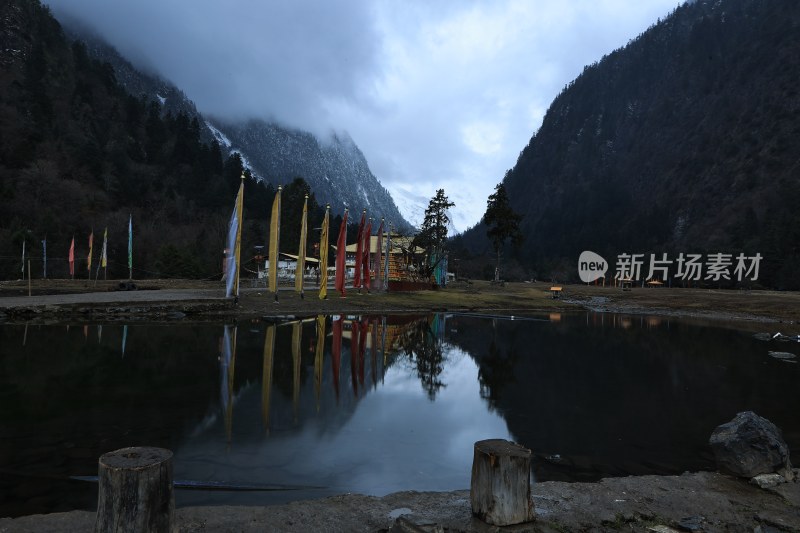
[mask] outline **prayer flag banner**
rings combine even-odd
[[[132,215],[129,215],[129,226],[128,255],[129,278],[132,279],[132,232],[133,234],[132,227]]]
[[[269,269],[268,276],[269,290],[274,293],[277,293],[277,281],[279,254],[280,221],[281,201],[281,195],[282,187],[279,185],[273,204],[271,216],[269,250]]]
[[[106,269],[107,265],[107,226],[104,231],[103,244],[101,254],[101,261],[100,266]]]
[[[89,237],[89,250],[87,258],[87,269],[90,273],[91,269],[92,262],[93,246],[93,229]]]
[[[327,271],[328,261],[329,219],[330,205],[326,205],[326,210],[322,226],[320,240],[320,260],[319,264],[320,274],[320,284],[319,299],[326,299],[327,297],[328,269]]]
[[[362,216],[359,225],[356,240],[356,247],[355,268],[353,286],[356,288],[361,288],[362,284],[362,274],[363,252],[363,237],[366,215],[366,208],[362,212]]]
[[[241,182],[235,203],[229,226],[228,238],[229,248],[229,254],[226,260],[226,297],[235,296],[239,295],[240,254],[241,229],[242,225],[243,197],[243,182]]]
[[[341,223],[337,243],[337,252],[335,266],[335,289],[340,292],[341,297],[345,297],[346,251],[346,241],[348,210],[346,209]]]
[[[363,270],[363,285],[369,292],[370,284],[370,264],[371,242],[371,236],[372,220],[370,218],[365,229],[363,238],[364,242],[363,247],[363,258],[362,262]]]
[[[73,236],[69,250],[68,260],[69,262],[69,270],[70,276],[74,277],[74,264],[75,244],[75,240]]]
[[[308,196],[306,193],[302,215],[300,239],[298,255],[295,274],[295,291],[301,294],[303,293],[303,286],[305,266],[307,231]]]

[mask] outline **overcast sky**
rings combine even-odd
[[[57,16],[65,12],[87,23],[137,66],[147,68],[179,86],[202,112],[229,118],[262,117],[324,135],[334,129],[347,131],[363,151],[374,174],[391,193],[406,217],[413,223],[439,187],[456,203],[451,213],[458,232],[478,222],[486,208],[486,199],[536,131],[553,97],[588,64],[628,42],[679,4],[678,0],[283,0],[45,0]]]

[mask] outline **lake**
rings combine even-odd
[[[469,488],[473,442],[488,438],[506,438],[532,449],[534,479],[583,481],[634,474],[670,474],[715,468],[707,440],[714,428],[744,410],[753,410],[781,427],[794,455],[800,451],[800,364],[771,356],[769,351],[800,353],[799,343],[757,340],[752,333],[672,319],[592,313],[515,317],[466,315],[332,316],[277,323],[262,320],[223,324],[74,323],[57,325],[2,325],[0,336],[0,517],[96,507],[97,458],[103,453],[127,446],[160,446],[173,450],[177,505],[220,504],[261,505],[348,492],[382,495],[399,490],[449,490]]]

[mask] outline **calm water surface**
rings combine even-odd
[[[769,351],[800,353],[800,344],[758,341],[749,333],[664,319],[587,313],[512,320],[461,315],[403,316],[338,316],[275,324],[260,321],[223,325],[76,324],[51,326],[0,325],[0,517],[95,507],[97,485],[84,479],[97,474],[97,459],[102,453],[126,446],[147,445],[173,449],[175,478],[196,488],[176,491],[177,504],[263,504],[349,492],[380,495],[399,490],[447,490],[468,488],[473,442],[486,438],[508,438],[533,449],[536,480],[592,480],[607,476],[653,473],[667,474],[714,468],[707,441],[713,428],[743,410],[753,410],[780,426],[795,456],[800,450],[800,365],[771,357]]]

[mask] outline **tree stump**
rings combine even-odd
[[[104,454],[99,458],[99,473],[98,506],[94,532],[170,532],[172,527],[174,511],[172,452],[166,449],[151,447],[128,447]]]
[[[530,477],[531,451],[512,442],[500,439],[477,441],[474,446],[474,455],[471,479],[471,505],[473,514],[490,524],[500,526],[517,524],[533,520],[534,516],[534,506],[531,498]]]

